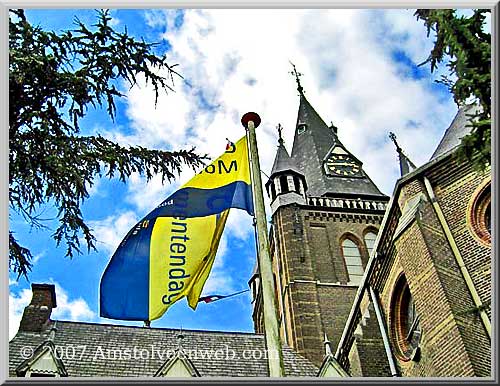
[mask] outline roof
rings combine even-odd
[[[293,171],[297,173],[301,174],[294,161],[290,157],[284,145],[282,140],[280,140],[277,151],[275,159],[272,168],[270,177],[281,172],[286,171]]]
[[[429,160],[432,160],[442,155],[458,146],[460,144],[462,137],[470,133],[471,129],[470,122],[470,116],[479,111],[479,106],[475,104],[471,104],[460,107],[455,117],[443,136],[440,142]]]
[[[179,330],[164,328],[151,328],[63,321],[57,321],[57,331],[53,337],[53,344],[59,348],[65,368],[70,377],[96,376],[101,377],[143,377],[154,376],[157,372],[174,354],[179,346]],[[234,377],[268,377],[267,361],[265,357],[265,342],[264,335],[252,333],[183,330],[182,347],[201,376]],[[22,347],[31,347],[34,351],[49,338],[50,326],[41,333],[19,331],[9,344],[9,374],[15,377],[15,370],[26,358],[22,358]],[[319,369],[305,358],[295,353],[285,345],[283,351],[285,370],[286,375],[291,377],[316,376]]]
[[[386,197],[376,186],[370,179],[367,174],[363,171],[363,177],[359,178],[336,177],[328,176],[324,173],[323,162],[326,156],[332,151],[335,146],[340,146],[350,154],[340,141],[337,135],[334,127],[328,127],[323,120],[307,100],[303,93],[301,93],[295,133],[291,157],[295,162],[301,173],[305,176],[308,187],[308,194],[312,196],[321,196],[328,194],[354,195],[358,196],[362,195]],[[298,129],[304,123],[307,127],[306,131],[300,134]]]

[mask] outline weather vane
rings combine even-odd
[[[298,90],[300,94],[304,94],[303,88],[301,85],[300,81],[300,77],[304,75],[296,70],[296,66],[290,61],[289,61],[290,63],[293,67],[293,71],[290,72],[290,74],[294,75],[296,79],[297,85],[298,85],[297,90]]]
[[[281,144],[283,144],[284,140],[283,142],[282,133],[283,128],[280,123],[279,125],[278,123],[277,127],[276,127],[278,132],[279,138],[278,142]]]

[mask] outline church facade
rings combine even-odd
[[[307,100],[297,77],[300,104],[291,154],[287,152],[280,132],[276,157],[266,188],[271,202],[271,224],[270,237],[281,337],[294,350],[318,365],[322,363],[323,343],[336,347],[334,358],[350,376],[359,377],[459,377],[491,376],[491,168],[475,171],[470,163],[457,157],[457,147],[462,137],[469,132],[469,118],[475,106],[462,106],[429,161],[418,168],[406,156],[391,132],[399,156],[401,175],[390,199],[379,191],[364,171],[361,162],[342,144],[335,126],[325,124]],[[259,277],[257,267],[250,282],[254,296],[253,318],[256,331],[263,332],[262,299],[259,293]]]
[[[491,298],[492,294],[491,257],[491,170],[475,171],[469,163],[455,157],[462,136],[468,132],[468,115],[474,106],[462,106],[430,160],[416,169],[393,137],[399,155],[401,175],[390,198],[380,191],[364,170],[362,161],[343,144],[335,126],[326,124],[307,100],[297,76],[300,101],[291,154],[286,151],[280,128],[276,158],[265,187],[271,203],[271,223],[269,235],[278,316],[286,377],[491,377]],[[252,297],[255,333],[177,330],[59,321],[51,319],[51,312],[57,305],[54,285],[32,284],[33,299],[24,312],[18,333],[9,344],[9,371],[11,377],[40,376],[90,376],[113,377],[121,376],[176,377],[220,376],[265,377],[269,374],[265,357],[243,353],[265,351],[262,296],[258,265],[249,281]],[[57,352],[57,347],[79,347],[86,341],[87,352]],[[117,359],[117,353],[135,347],[143,353],[131,352]],[[24,357],[22,347],[30,347],[32,355]],[[199,348],[207,349],[211,354],[193,352]]]

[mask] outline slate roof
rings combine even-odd
[[[53,341],[63,355],[62,359],[69,377],[84,377],[88,376],[107,377],[152,377],[164,363],[172,356],[179,343],[179,330],[164,328],[151,328],[63,321],[57,321],[57,329]],[[264,353],[265,344],[264,335],[250,333],[184,330],[181,345],[202,377],[268,377],[267,361],[263,355],[259,358],[260,353]],[[30,347],[34,350],[41,344],[48,339],[50,326],[41,333],[19,331],[9,344],[9,375],[15,377],[15,370],[24,360],[21,354],[22,347]],[[319,369],[305,358],[295,353],[288,347],[283,347],[285,374],[290,377],[316,376]],[[76,351],[72,359],[72,350],[72,346]],[[233,350],[236,357],[231,359]],[[249,359],[244,359],[245,354]]]
[[[290,170],[295,172],[301,174],[301,173],[295,163],[290,157],[282,141],[280,141],[278,147],[276,155],[270,175],[271,179],[275,174],[285,171]]]
[[[471,121],[469,115],[473,114],[479,110],[479,106],[475,104],[471,104],[460,107],[455,117],[443,136],[440,142],[429,160],[432,160],[440,156],[453,149],[460,144],[461,138],[470,133],[471,127],[467,124]]]
[[[323,167],[323,161],[325,157],[335,145],[341,145],[348,153],[348,150],[343,146],[333,128],[327,126],[323,120],[307,100],[303,93],[300,93],[300,102],[291,157],[295,162],[299,169],[305,177],[308,187],[308,194],[312,196],[322,196],[328,194],[333,195],[337,194],[346,195],[387,197],[376,186],[370,179],[367,174],[363,171],[364,176],[360,178],[334,177],[325,175]],[[303,134],[298,134],[298,127],[302,124],[307,124],[307,129]]]

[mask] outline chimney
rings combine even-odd
[[[25,309],[19,327],[19,331],[23,331],[38,332],[42,331],[49,321],[52,309],[57,307],[56,301],[55,286],[52,284],[32,284],[32,299],[30,304]]]

